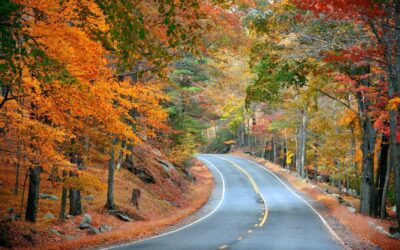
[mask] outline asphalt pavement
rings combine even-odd
[[[218,155],[202,154],[197,157],[204,162],[214,175],[215,185],[210,201],[206,204],[207,212],[200,211],[192,216],[193,220],[188,219],[186,224],[171,228],[162,234],[127,244],[114,246],[109,248],[121,250],[134,249],[141,249],[156,250],[160,249],[173,250],[244,249],[248,250],[269,249],[342,249],[340,240],[319,214],[304,197],[272,173],[256,163],[240,157],[225,155]]]

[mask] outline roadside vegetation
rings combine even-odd
[[[400,212],[399,115],[399,69],[400,42],[399,37],[400,1],[322,1],[314,0],[296,1],[255,1],[254,5],[244,10],[242,21],[249,35],[251,42],[248,59],[252,75],[241,103],[235,102],[224,109],[225,120],[221,121],[210,138],[215,142],[222,140],[235,140],[235,145],[220,144],[219,152],[237,149],[266,159],[297,175],[299,179],[328,184],[325,188],[338,195],[354,197],[351,208],[364,215],[377,218],[389,223],[390,236],[381,237],[399,237]],[[235,135],[227,138],[227,134]]]
[[[0,246],[19,247],[44,243],[46,238],[75,246],[73,242],[99,243],[105,230],[114,241],[124,238],[115,236],[123,228],[131,230],[130,225],[142,226],[147,233],[177,221],[203,204],[212,185],[205,170],[193,169],[193,155],[198,152],[226,153],[237,149],[273,162],[305,181],[312,180],[331,192],[350,199],[355,213],[380,219],[390,233],[384,237],[400,237],[400,1],[351,0],[282,0],[276,1],[226,0],[77,0],[59,1],[37,0],[5,0],[0,2],[0,214]],[[131,237],[141,237],[140,229]]]
[[[162,1],[110,0],[91,1],[4,0],[0,2],[0,212],[0,246],[13,248],[34,246],[38,248],[49,247],[49,242],[59,243],[50,246],[72,248],[141,237],[175,223],[196,210],[206,201],[212,185],[207,169],[194,166],[193,155],[205,141],[202,131],[209,126],[209,120],[217,118],[205,93],[207,88],[224,77],[218,65],[218,57],[222,49],[235,48],[242,35],[237,15],[209,1]],[[225,28],[229,28],[230,32],[220,33]],[[235,43],[229,41],[235,36]]]

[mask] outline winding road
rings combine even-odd
[[[276,176],[256,163],[243,158],[227,155],[210,155],[202,154],[197,157],[204,162],[213,173],[215,181],[214,189],[210,199],[206,206],[196,214],[192,216],[192,221],[159,235],[124,245],[120,245],[109,248],[121,250],[132,249],[166,249],[170,250],[191,249],[244,249],[248,250],[267,249],[343,249],[341,241],[314,208],[304,198]]]

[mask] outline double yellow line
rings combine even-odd
[[[215,156],[221,159],[229,162],[246,176],[250,182],[257,195],[262,199],[264,206],[264,213],[263,217],[261,221],[258,225],[258,227],[262,227],[265,223],[267,219],[268,215],[268,209],[267,204],[263,196],[262,195],[260,190],[258,186],[250,174],[237,164],[234,162],[228,159],[219,156]]]

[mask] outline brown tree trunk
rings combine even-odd
[[[119,150],[118,151],[118,157],[116,166],[117,170],[120,170],[122,164],[124,153],[123,155],[123,150],[125,146],[125,142],[123,141]]]
[[[390,160],[389,162],[386,169],[385,178],[385,182],[383,187],[382,196],[380,207],[380,213],[379,215],[381,219],[385,219],[386,217],[386,203],[387,193],[389,185],[391,168],[391,165]],[[390,148],[388,154],[388,158],[389,160],[391,156],[390,152]]]
[[[19,190],[19,186],[20,170],[20,157],[21,153],[20,144],[18,141],[17,156],[17,162],[15,163],[16,173],[15,184],[14,191],[14,195],[18,195]]]
[[[382,209],[386,210],[386,204],[383,198],[384,187],[386,183],[386,176],[388,165],[389,140],[388,136],[383,135],[382,137],[380,153],[379,152],[378,166],[375,186],[376,190],[376,204],[375,208],[376,210],[375,214],[380,216],[383,214],[384,217],[386,217],[386,211],[381,211],[382,207],[382,203],[385,203],[385,205]]]
[[[28,198],[25,217],[26,221],[35,222],[36,222],[37,211],[38,209],[39,194],[40,174],[42,170],[40,166],[37,166],[33,168],[29,168],[29,185]]]
[[[133,188],[131,200],[133,205],[138,209],[139,209],[139,205],[141,193],[141,190],[136,188]]]
[[[115,167],[115,144],[117,143],[113,143],[113,145],[110,151],[110,158],[108,166],[108,182],[107,197],[107,201],[105,207],[109,210],[113,210],[115,209],[114,198],[114,177]]]
[[[261,157],[264,159],[265,159],[266,153],[266,148],[268,144],[267,136],[265,136],[264,143],[263,144],[263,148]]]
[[[363,164],[362,171],[361,192],[360,209],[360,213],[367,215],[374,215],[375,209],[375,200],[374,177],[374,154],[376,138],[376,133],[373,127],[372,123],[369,118],[365,118],[362,125],[363,127],[362,145],[361,146],[363,156],[362,160]]]
[[[273,154],[273,160],[274,164],[277,164],[277,159],[276,144],[276,134],[274,131],[273,136],[272,146]]]
[[[76,189],[70,189],[69,192],[69,197],[70,203],[69,214],[74,216],[82,214],[81,198],[80,191],[81,190]],[[71,171],[70,172],[70,177],[77,177],[77,174],[76,174]]]
[[[289,166],[287,164],[287,143],[286,132],[286,128],[284,133],[283,148],[283,168],[289,168]]]
[[[67,190],[64,183],[62,190],[61,205],[59,219],[60,221],[64,221],[65,219],[66,208],[67,196]],[[64,182],[67,175],[67,171],[65,170],[63,170],[63,175],[62,173],[63,179]]]
[[[295,144],[296,148],[295,157],[295,164],[297,175],[300,176],[300,169],[301,171],[300,162],[301,157],[300,156],[301,152],[300,148],[301,149],[300,131],[300,127],[297,127]]]
[[[301,123],[299,133],[299,157],[298,162],[299,165],[298,170],[301,178],[303,179],[306,177],[305,172],[306,152],[306,113],[303,109],[301,112]]]

